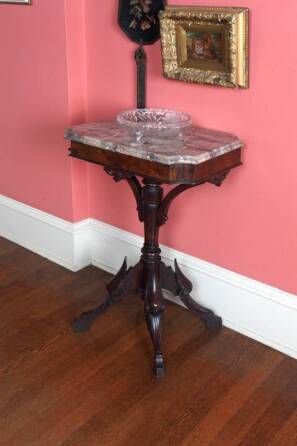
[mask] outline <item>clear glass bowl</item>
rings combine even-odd
[[[122,126],[130,130],[130,132],[136,136],[137,141],[142,141],[143,137],[158,138],[177,136],[182,136],[191,127],[192,123],[191,117],[188,114],[167,109],[136,109],[122,112],[117,117],[117,122]]]

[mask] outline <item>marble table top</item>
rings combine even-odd
[[[84,124],[75,126],[66,130],[65,135],[66,139],[107,150],[168,165],[185,163],[188,164],[199,164],[216,157],[237,149],[243,147],[243,143],[234,135],[227,133],[193,126],[189,132],[182,137],[151,138],[142,142],[137,142],[134,136],[126,129],[118,125],[116,121],[103,121],[101,122]]]

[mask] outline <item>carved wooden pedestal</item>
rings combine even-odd
[[[95,319],[110,307],[132,291],[136,291],[144,301],[145,317],[154,348],[156,376],[161,378],[164,374],[164,368],[162,350],[162,334],[164,321],[165,305],[162,290],[168,290],[176,296],[197,316],[203,320],[209,329],[222,327],[222,320],[210,310],[199,305],[191,297],[192,284],[182,273],[176,262],[173,269],[162,262],[158,239],[160,227],[167,222],[169,208],[174,199],[185,190],[209,182],[219,187],[231,169],[240,165],[242,143],[236,136],[220,132],[193,126],[190,132],[180,137],[153,138],[138,142],[127,130],[113,121],[103,121],[96,123],[87,123],[68,129],[65,135],[71,142],[70,155],[75,158],[101,165],[116,181],[127,180],[136,200],[139,220],[144,223],[144,243],[140,260],[133,268],[127,268],[126,259],[120,270],[107,286],[107,294],[102,305],[83,314],[74,321],[74,331],[87,331]],[[163,197],[162,183],[172,185],[172,189]],[[143,178],[143,185],[138,181],[137,177]]]
[[[184,304],[197,316],[205,322],[207,328],[212,329],[221,327],[222,323],[221,318],[215,315],[212,311],[201,306],[191,298],[192,284],[183,274],[175,260],[175,270],[165,265],[161,260],[158,238],[159,234],[159,229],[167,220],[167,215],[170,205],[175,197],[185,190],[208,181],[219,186],[226,176],[228,169],[206,180],[175,186],[163,199],[163,190],[159,182],[152,179],[144,178],[142,187],[134,174],[124,171],[105,167],[106,172],[114,177],[115,181],[127,180],[136,198],[139,220],[144,223],[144,243],[140,260],[134,267],[128,269],[126,259],[118,272],[107,286],[107,294],[103,304],[96,308],[84,313],[74,321],[73,327],[75,331],[88,331],[92,322],[108,309],[112,305],[120,300],[132,291],[136,291],[144,300],[144,311],[147,324],[154,348],[155,368],[157,377],[164,377],[164,367],[162,351],[162,338],[165,304],[162,289],[167,290],[179,297]]]

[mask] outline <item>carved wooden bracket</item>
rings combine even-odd
[[[220,187],[227,176],[229,174],[230,170],[226,170],[226,171],[221,172],[217,174],[212,178],[209,181],[209,183],[213,184],[218,187]]]
[[[113,177],[114,181],[118,182],[122,180],[130,178],[133,176],[132,173],[130,173],[126,171],[109,167],[104,167],[105,172],[109,175]]]
[[[140,222],[143,222],[144,217],[143,213],[142,192],[142,188],[137,178],[132,174],[128,172],[122,170],[114,169],[109,167],[105,167],[104,169],[107,174],[113,177],[113,179],[117,182],[118,182],[122,180],[127,180],[128,183],[132,191],[136,201],[137,205],[137,209],[138,215]]]
[[[180,194],[184,191],[191,188],[202,184],[208,182],[215,185],[215,186],[220,187],[230,171],[229,169],[217,174],[208,180],[203,180],[194,183],[180,184],[175,187],[169,191],[162,201],[159,208],[158,215],[158,225],[161,226],[167,222],[169,209],[174,199]],[[126,171],[109,167],[105,167],[104,169],[108,175],[112,176],[115,181],[118,182],[126,179],[132,191],[136,201],[139,220],[142,222],[144,221],[143,205],[142,192],[142,187],[136,176]]]
[[[181,184],[173,188],[164,198],[161,204],[159,209],[158,218],[159,226],[163,225],[167,222],[169,209],[175,197],[176,197],[184,191],[188,189],[203,183],[205,181],[197,183]]]
[[[140,222],[144,221],[143,203],[142,194],[142,188],[138,180],[135,176],[131,176],[133,177],[127,179],[129,185],[134,195],[137,205],[137,209],[138,215]]]
[[[202,184],[207,182],[207,180],[203,180],[193,183],[185,184],[181,184],[172,189],[165,197],[160,205],[158,217],[159,225],[160,226],[164,225],[167,222],[169,209],[175,197],[177,197],[179,194],[188,189]],[[218,187],[222,184],[225,179],[230,171],[230,168],[217,174],[212,178],[208,182]]]

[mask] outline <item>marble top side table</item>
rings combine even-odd
[[[243,145],[239,139],[231,134],[195,127],[183,138],[152,139],[143,143],[135,141],[128,131],[120,126],[114,121],[90,123],[72,127],[66,131],[65,138],[71,141],[70,156],[102,165],[107,173],[113,177],[115,181],[126,180],[131,188],[136,200],[139,220],[144,223],[144,243],[140,260],[134,267],[128,269],[126,259],[118,272],[107,286],[107,294],[102,305],[80,315],[74,322],[74,331],[88,331],[91,323],[112,305],[120,300],[131,291],[136,291],[144,301],[144,309],[146,321],[153,345],[156,377],[164,376],[164,367],[162,351],[162,332],[165,306],[162,289],[168,290],[176,296],[197,316],[203,320],[209,329],[220,328],[222,324],[221,318],[208,309],[200,305],[190,297],[193,285],[184,275],[175,260],[175,269],[165,266],[161,259],[158,239],[160,227],[167,221],[169,208],[174,198],[187,189],[207,182],[220,186],[231,169],[241,164],[241,150]],[[173,184],[172,189],[163,197],[163,183]],[[139,181],[137,176],[143,178],[143,186]]]

